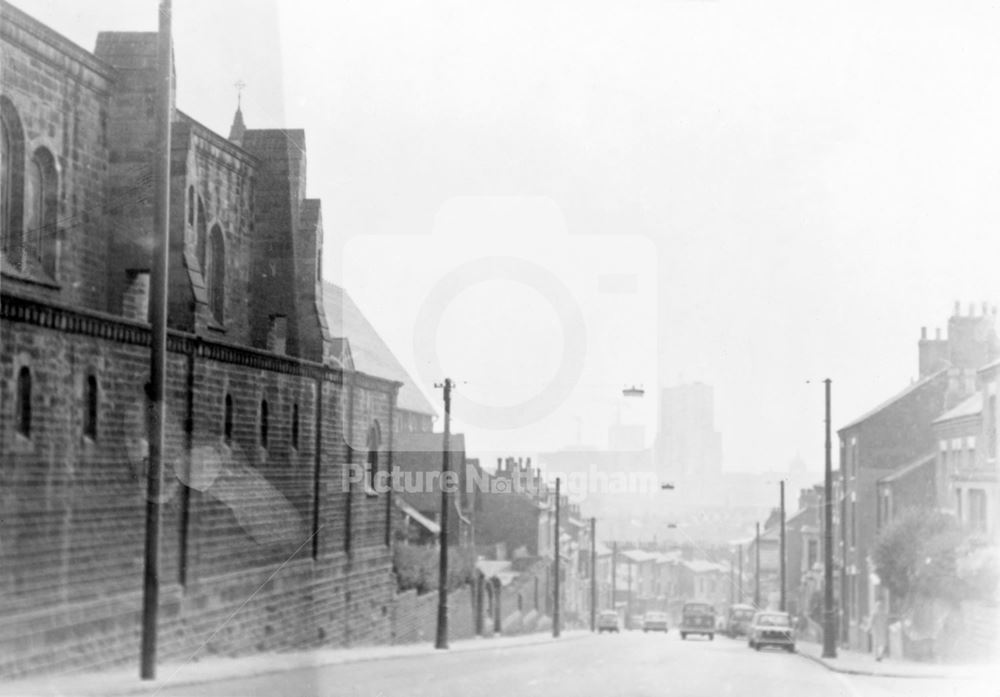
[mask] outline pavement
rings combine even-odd
[[[753,651],[742,641],[716,636],[714,642],[699,638],[682,641],[675,630],[666,634],[634,632],[596,635],[581,631],[566,632],[559,640],[545,634],[454,642],[449,651],[437,651],[428,645],[390,646],[204,661],[182,666],[161,666],[157,682],[141,684],[130,670],[125,681],[110,674],[65,677],[34,684],[43,691],[26,691],[27,682],[4,686],[2,694],[33,695],[136,695],[166,697],[217,697],[221,695],[311,697],[505,697],[524,695],[552,697],[732,697],[998,697],[997,681],[976,677],[915,680],[911,678],[849,674],[830,670],[809,655],[794,655],[775,650]]]
[[[400,645],[381,645],[275,653],[266,653],[234,658],[220,657],[203,658],[193,661],[159,664],[155,680],[141,681],[138,676],[138,654],[135,666],[90,673],[72,673],[0,683],[0,697],[39,695],[86,697],[112,697],[130,695],[156,695],[165,690],[203,684],[225,683],[229,681],[346,664],[430,656],[442,652],[428,642]],[[449,642],[448,653],[461,653],[531,646],[556,640],[548,632],[489,638],[480,637]],[[565,630],[558,641],[570,641],[591,635],[587,630]]]
[[[800,655],[821,665],[832,671],[845,674],[899,678],[915,678],[961,680],[991,680],[1000,683],[1000,665],[927,663],[887,658],[877,662],[873,654],[851,651],[838,648],[836,658],[822,658],[822,644],[811,642],[798,641],[797,650]]]

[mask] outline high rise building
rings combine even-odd
[[[661,390],[656,449],[656,466],[664,480],[716,477],[720,474],[722,461],[721,435],[714,427],[714,391],[712,386],[697,382],[668,387]]]

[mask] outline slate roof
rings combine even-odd
[[[849,423],[837,430],[840,432],[858,425],[909,395],[917,390],[933,381],[941,375],[948,371],[944,369],[911,384],[891,398],[880,404]]]
[[[355,368],[359,371],[373,376],[401,382],[397,403],[398,409],[434,416],[438,413],[413,379],[403,367],[373,326],[362,313],[351,297],[343,288],[328,282],[323,282],[323,303],[330,335],[335,338],[346,338],[350,346],[350,352]]]
[[[935,461],[936,459],[936,454],[932,452],[924,455],[918,459],[906,465],[879,479],[877,483],[890,483],[903,478],[919,468]]]
[[[983,405],[982,392],[976,392],[971,396],[934,420],[935,424],[966,417],[978,415],[982,413]]]
[[[394,434],[393,449],[395,456],[394,464],[402,467],[407,471],[439,471],[442,465],[443,433],[437,432],[402,432]],[[450,469],[457,471],[465,466],[464,458],[465,448],[464,434],[452,433],[449,437],[449,452],[457,456],[450,459]]]

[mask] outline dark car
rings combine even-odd
[[[795,652],[794,630],[788,613],[776,611],[763,611],[755,614],[748,635],[748,645],[758,651],[765,646],[773,646],[785,649],[790,652]]]
[[[728,611],[725,627],[726,634],[731,637],[747,636],[756,610],[753,606],[741,604],[731,605]]]
[[[689,634],[698,634],[707,636],[710,640],[714,639],[714,635],[716,628],[716,616],[714,607],[710,603],[694,602],[688,602],[683,605],[681,623],[679,630],[682,639],[686,639]]]

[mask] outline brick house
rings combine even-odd
[[[331,331],[321,279],[322,223],[320,201],[306,197],[306,135],[298,129],[248,129],[238,111],[228,139],[175,108],[171,143],[168,367],[164,506],[162,510],[159,658],[387,641],[394,588],[390,543],[392,496],[345,483],[349,463],[385,469],[397,427],[397,378],[351,354],[351,335]],[[156,34],[101,33],[92,54],[0,0],[0,148],[0,274],[0,498],[0,676],[82,669],[133,661],[138,654],[145,516],[144,474],[150,329],[146,321],[152,216],[151,176],[154,124],[148,109],[155,89]],[[414,421],[427,424],[420,405],[408,403]]]
[[[942,338],[939,330],[932,340],[923,328],[918,347],[919,379],[887,401],[838,430],[840,453],[839,477],[841,488],[837,503],[839,508],[838,555],[842,569],[840,595],[843,600],[844,616],[841,625],[841,640],[853,648],[869,650],[869,637],[864,628],[879,591],[871,555],[879,527],[880,501],[895,486],[899,491],[904,484],[917,486],[915,479],[932,470],[936,446],[933,423],[945,412],[966,400],[976,390],[976,370],[997,357],[998,343],[994,329],[996,309],[984,306],[982,314],[977,314],[974,307],[964,316],[957,305],[949,321],[947,337]]]
[[[1000,420],[997,407],[997,386],[1000,381],[1000,362],[994,362],[980,369],[978,376],[979,390],[967,400],[939,418],[935,423],[935,436],[938,442],[937,474],[938,498],[941,507],[952,512],[971,537],[973,543],[979,545],[995,544],[998,527],[997,511],[1000,504],[1000,491],[998,485],[997,443]]]

